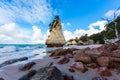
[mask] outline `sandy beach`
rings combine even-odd
[[[47,53],[47,55],[42,58],[44,59],[38,59],[34,60],[24,61],[19,62],[9,65],[8,65],[4,67],[0,68],[0,78],[4,78],[4,80],[18,80],[18,79],[26,74],[31,70],[37,70],[48,65],[50,62],[53,62],[53,66],[55,66],[61,71],[63,75],[66,75],[73,76],[74,80],[92,80],[93,77],[100,77],[100,75],[96,73],[96,69],[94,69],[88,68],[88,71],[84,73],[82,73],[79,71],[71,72],[68,70],[70,66],[71,63],[74,62],[74,58],[71,58],[69,62],[65,64],[58,64],[58,62],[62,57],[58,59],[54,59],[51,57],[48,56],[52,53]],[[28,62],[34,62],[36,63],[30,70],[26,71],[22,71],[21,72],[20,67],[26,63]],[[115,70],[111,70],[112,74],[112,76],[110,77],[105,77],[109,80],[119,80],[120,78],[120,74],[117,74]],[[85,46],[69,46],[69,48],[75,47],[81,49],[88,47],[93,48],[101,46],[102,45],[87,45]],[[45,53],[44,51],[43,53]]]

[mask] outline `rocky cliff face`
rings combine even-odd
[[[62,28],[59,16],[56,16],[52,23],[50,23],[49,27],[50,25],[50,34],[47,39],[46,42],[47,47],[62,47],[65,43],[65,39],[62,32]]]

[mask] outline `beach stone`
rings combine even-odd
[[[67,49],[57,49],[53,51],[50,55],[50,57],[59,56],[63,56],[68,54],[72,54],[73,52],[74,51],[79,49],[73,48],[69,48]]]
[[[120,64],[120,58],[114,57],[110,57],[111,61],[115,62],[119,62]]]
[[[111,62],[108,68],[112,68],[119,69],[120,67],[120,63],[118,62],[112,61],[114,62]]]
[[[53,66],[54,62],[52,61],[53,62],[49,62],[46,66],[48,67]]]
[[[50,57],[59,56],[68,54],[67,53],[67,49],[58,49],[56,50],[55,50],[51,53]]]
[[[71,60],[67,57],[63,57],[58,63],[59,64],[65,64],[69,62]]]
[[[88,70],[82,62],[73,62],[70,66],[70,67],[75,69],[83,73],[87,71]]]
[[[30,80],[31,77],[35,75],[37,71],[35,70],[30,70],[26,75],[22,76],[19,80]]]
[[[116,49],[118,50],[114,50],[112,53],[112,56],[115,57],[116,57],[120,58],[120,49]]]
[[[18,61],[21,61],[28,60],[28,57],[21,57],[23,58],[19,58]]]
[[[57,56],[53,57],[53,59],[57,59],[61,57],[60,56]]]
[[[110,44],[104,44],[100,47],[99,48],[103,50],[108,50],[106,51],[110,52],[117,49],[118,47],[119,46],[113,43],[108,43]]]
[[[92,57],[97,57],[101,55],[101,53],[98,48],[94,48],[92,49],[86,50],[85,53],[86,54]]]
[[[92,60],[90,56],[88,55],[90,55],[89,52],[86,51],[90,51],[92,50],[88,47],[84,49],[83,49],[80,51],[76,52],[75,57],[75,61],[78,62],[82,62],[88,64],[88,63],[92,63]]]
[[[29,80],[64,80],[64,76],[63,78],[62,74],[59,69],[53,66],[49,66],[51,67],[44,67],[38,70],[37,73]]]
[[[108,69],[107,67],[101,67],[99,68],[98,68],[97,72],[99,75],[108,77],[112,76],[112,74]]]
[[[103,56],[102,57],[98,57],[97,59],[97,63],[102,67],[108,67],[111,61],[109,57]]]
[[[4,80],[6,79],[0,78],[0,80]]]
[[[25,71],[30,69],[30,68],[36,64],[35,62],[28,62],[30,63],[26,63],[23,67],[20,68],[21,71]]]
[[[68,51],[72,51],[71,52],[79,50],[79,49],[72,47],[73,48],[68,48]]]
[[[91,57],[83,53],[76,53],[75,57],[75,61],[78,62],[80,62],[87,63],[87,64],[92,62],[92,61]]]
[[[117,49],[118,47],[119,46],[113,43],[109,43],[111,44],[108,44],[106,51],[107,50],[110,52]]]
[[[71,72],[75,72],[76,71],[72,68],[67,69]]]
[[[98,48],[98,49],[101,53],[102,56],[110,56],[108,57],[112,56],[112,51],[117,50],[118,46],[117,44],[111,43],[109,44],[105,44]]]
[[[88,66],[87,67],[95,69],[93,68],[97,68],[97,64],[95,63],[91,63],[86,65]]]
[[[78,58],[74,60],[77,62],[82,62],[88,64],[88,63],[92,63],[92,61],[90,57],[88,56],[82,55]]]
[[[29,60],[28,59],[28,57],[21,57],[23,58],[15,59],[11,59],[4,62],[0,64],[0,67],[3,67],[7,65],[15,63],[19,61]]]
[[[66,57],[71,58],[73,58],[73,54],[66,54]]]
[[[74,80],[73,77],[73,76],[64,75],[64,80]]]
[[[107,78],[101,77],[96,77],[92,78],[92,80],[109,80]]]

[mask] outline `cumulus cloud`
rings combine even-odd
[[[20,20],[27,21],[25,22],[31,23],[35,23],[40,22],[44,23],[50,19],[52,15],[53,11],[49,3],[48,4],[46,0],[11,0],[9,1],[3,0],[1,1],[0,2],[0,23],[3,24],[7,23],[14,22],[19,19]]]
[[[90,29],[86,30],[82,29],[77,29],[73,32],[67,30],[63,31],[66,41],[67,40],[77,37],[79,37],[85,34],[91,35],[95,33],[97,33],[105,29],[104,27],[106,23],[106,21],[98,21],[94,23],[92,23],[87,27]],[[96,28],[97,27],[99,28]]]
[[[47,32],[44,34],[42,34],[41,29],[40,29],[36,26],[32,26],[32,29],[30,30],[27,29],[27,30],[23,28],[20,28],[17,24],[13,23],[8,23],[10,24],[7,24],[0,26],[0,36],[1,42],[0,43],[44,43],[48,33]]]
[[[114,17],[114,11],[115,13],[115,15],[118,16],[120,15],[120,10],[116,10],[118,11],[114,10],[110,10],[107,12],[106,13],[104,16],[108,18]]]
[[[45,42],[48,32],[46,32],[47,34],[42,34],[41,29],[40,29],[36,26],[31,27],[33,28],[33,34],[31,38],[32,41],[30,42],[35,43],[44,43]]]
[[[44,33],[42,33],[40,28],[36,26],[32,26],[32,29],[31,30],[27,30],[18,26],[16,23],[10,23],[8,24],[7,24],[0,26],[0,37],[1,41],[0,43],[44,43],[46,39],[49,34],[49,30],[45,31],[47,32],[43,34]],[[87,30],[81,29],[77,29],[73,32],[67,30],[63,31],[63,33],[65,37],[66,40],[68,40],[72,38],[79,37],[82,35],[86,34],[90,35],[101,31],[104,30],[104,26],[106,23],[106,21],[98,21],[94,23],[93,23],[88,26],[89,29]],[[100,27],[96,29],[96,26]]]

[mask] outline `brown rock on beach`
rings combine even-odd
[[[51,67],[46,67],[40,68],[37,72],[30,80],[64,80],[64,76],[63,78],[62,74],[59,69],[53,66],[49,66]]]
[[[111,61],[109,57],[107,57],[101,56],[103,57],[98,57],[97,59],[97,63],[102,67],[108,67]]]
[[[87,71],[88,70],[82,62],[73,62],[70,66],[70,67],[75,69],[83,73]]]
[[[67,69],[71,72],[75,72],[76,71],[72,68]]]
[[[36,64],[35,62],[28,62],[30,63],[26,63],[23,67],[20,68],[21,71],[25,71],[30,69],[30,68]]]
[[[71,60],[67,57],[63,57],[58,63],[59,64],[64,64],[69,62]]]
[[[64,75],[64,80],[74,80],[73,77],[73,76]]]
[[[78,62],[89,63],[93,62],[92,61],[90,56],[85,54],[83,51],[80,51],[76,53],[75,56],[75,61]]]
[[[93,68],[93,69],[98,67],[96,63],[91,63],[86,65],[88,66],[86,67],[92,68]]]
[[[101,76],[105,76],[109,77],[113,75],[112,74],[108,69],[107,67],[100,67],[99,69],[98,67],[97,73],[101,75]]]

